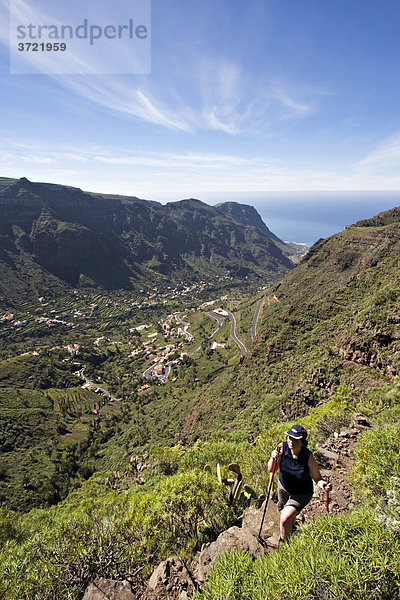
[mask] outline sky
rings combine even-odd
[[[212,204],[233,198],[257,206],[265,220],[274,217],[278,203],[289,221],[295,220],[298,209],[323,205],[327,223],[340,205],[356,207],[354,218],[364,218],[389,207],[394,195],[382,193],[400,189],[400,35],[400,4],[398,0],[141,0],[71,0],[67,3],[56,0],[11,0],[11,13],[29,22],[54,23],[69,17],[63,11],[67,5],[79,23],[107,12],[110,23],[125,23],[131,13],[139,24],[136,8],[142,2],[152,9],[146,43],[150,53],[142,73],[129,72],[138,43],[128,40],[98,43],[98,55],[89,46],[72,56],[64,55],[64,72],[54,72],[55,56],[19,54],[18,60],[41,60],[41,74],[30,74],[34,63],[28,64],[27,74],[10,74],[10,54],[15,57],[15,32],[10,35],[10,0],[0,0],[0,175],[69,185],[92,191],[132,195],[164,202],[193,196]],[[91,74],[107,53],[117,61],[107,74]],[[368,203],[360,199],[359,191],[369,192]],[[310,237],[320,237],[317,230]]]

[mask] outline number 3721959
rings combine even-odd
[[[63,52],[66,51],[67,47],[66,43],[62,43],[54,42],[56,43],[44,42],[39,43],[35,42],[26,42],[18,44],[18,51],[22,52],[23,51],[43,52],[42,51],[48,52],[52,51],[56,52],[59,51]]]

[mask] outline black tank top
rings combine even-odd
[[[304,446],[302,447],[298,457],[294,458],[291,453],[290,449],[287,442],[283,442],[282,455],[280,466],[279,480],[287,492],[291,494],[308,494],[313,492],[313,484],[308,463],[311,452],[308,448]]]

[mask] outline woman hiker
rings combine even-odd
[[[313,497],[313,480],[323,490],[328,491],[332,488],[331,484],[324,481],[314,456],[307,447],[307,431],[300,425],[294,425],[286,432],[287,441],[279,445],[272,453],[268,465],[268,471],[273,472],[275,459],[277,462],[276,466],[280,469],[278,485],[278,508],[281,512],[280,521],[280,531],[281,541],[288,541],[297,516]]]

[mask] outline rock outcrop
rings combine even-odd
[[[265,501],[259,510],[251,506],[244,512],[241,527],[234,526],[221,533],[217,540],[209,545],[199,556],[198,567],[195,572],[195,577],[198,583],[202,585],[206,579],[213,564],[217,557],[225,553],[234,549],[239,549],[247,552],[256,557],[262,556],[266,553],[276,548],[279,542],[279,515],[276,504],[270,500],[268,504],[261,533],[261,538],[265,541],[263,546],[257,539],[265,506]]]
[[[130,584],[126,581],[121,581],[109,580],[101,578],[97,578],[86,590],[84,595],[83,600],[136,600],[136,596],[132,593]]]
[[[147,588],[141,600],[185,600],[195,588],[195,581],[184,563],[179,557],[170,557],[159,565],[154,571],[148,583]]]

